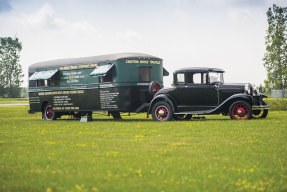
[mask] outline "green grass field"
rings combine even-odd
[[[27,103],[29,102],[28,98],[0,98],[0,104],[16,104],[23,103]]]
[[[0,192],[12,191],[42,191],[46,192],[61,191],[144,191],[166,192],[171,191],[287,191],[287,112],[279,111],[271,112],[267,119],[263,120],[234,121],[221,115],[206,116],[207,120],[175,121],[160,123],[145,118],[145,114],[127,117],[120,121],[115,121],[103,115],[94,115],[94,121],[87,123],[82,123],[77,120],[60,120],[49,122],[40,119],[40,114],[32,115],[27,114],[28,107],[0,107]]]

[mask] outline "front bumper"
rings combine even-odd
[[[271,105],[254,105],[253,107],[252,105],[252,110],[258,110],[267,109],[271,109]]]

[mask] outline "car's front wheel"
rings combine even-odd
[[[158,121],[168,121],[172,119],[173,115],[172,107],[167,102],[161,101],[159,102],[157,102],[152,108],[152,116],[153,120]]]
[[[230,118],[236,120],[246,120],[251,118],[252,116],[252,109],[250,104],[244,101],[236,101],[230,106],[229,110]]]
[[[258,119],[262,118],[266,118],[268,114],[268,109],[261,109],[259,110],[253,110],[252,117],[253,118]],[[263,100],[263,105],[267,105],[266,104]]]

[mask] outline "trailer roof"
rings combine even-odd
[[[96,56],[86,57],[75,58],[71,58],[55,60],[41,62],[30,65],[28,69],[29,73],[35,73],[37,69],[50,68],[65,66],[76,65],[93,64],[110,61],[114,61],[119,59],[130,58],[145,58],[162,59],[151,55],[140,53],[119,53],[117,54],[112,54]]]

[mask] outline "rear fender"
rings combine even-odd
[[[153,106],[154,106],[154,104],[160,101],[164,101],[170,104],[172,108],[173,112],[175,112],[175,109],[176,103],[174,98],[170,96],[162,94],[160,94],[153,98],[150,104],[150,106],[148,110],[148,114],[150,114]]]

